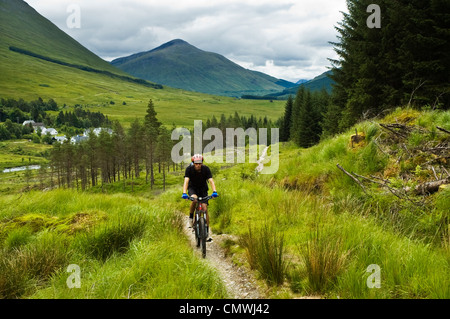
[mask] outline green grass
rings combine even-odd
[[[324,298],[366,299],[425,298],[450,299],[450,243],[448,217],[450,193],[448,187],[428,197],[417,196],[401,200],[383,188],[366,183],[367,194],[335,166],[338,162],[349,171],[364,175],[390,176],[392,183],[401,183],[400,173],[412,179],[434,178],[416,171],[415,167],[402,172],[394,167],[395,162],[384,153],[396,147],[373,122],[358,124],[358,132],[365,132],[366,141],[352,149],[349,141],[354,129],[309,149],[299,149],[289,143],[280,146],[280,170],[274,175],[258,175],[253,172],[255,164],[238,164],[222,170],[218,164],[212,165],[219,198],[210,201],[209,209],[213,234],[229,233],[241,239],[227,242],[227,254],[238,264],[254,269],[263,284],[267,285],[268,298],[286,298],[316,294]],[[4,195],[0,199],[0,241],[3,251],[3,270],[9,275],[0,280],[8,296],[38,298],[226,298],[226,293],[216,273],[193,254],[187,240],[182,233],[180,212],[188,214],[188,204],[181,199],[182,170],[169,174],[169,189],[161,193],[161,185],[151,192],[144,178],[136,179],[133,193],[127,180],[125,192],[119,183],[94,188],[82,193],[69,190]],[[82,289],[67,289],[67,264],[77,264],[81,267]],[[428,120],[430,113],[416,113],[416,123],[421,122],[427,130],[447,116],[447,112],[438,113]],[[59,238],[49,258],[41,258],[40,249],[34,248],[45,238]],[[380,266],[381,288],[368,288],[369,265]],[[46,268],[46,276],[39,276],[27,269],[28,275],[20,277],[14,270],[18,267]],[[443,137],[438,131],[435,136],[426,134],[425,143],[439,142]],[[402,118],[407,116],[397,111],[395,117]],[[392,117],[384,120],[392,124]]]
[[[160,203],[123,194],[111,195],[102,195],[78,193],[68,190],[57,190],[44,193],[30,192],[23,195],[19,201],[15,195],[1,197],[0,222],[0,245],[2,252],[0,259],[0,295],[4,298],[223,298],[227,296],[224,287],[213,270],[201,260],[194,256],[187,240],[181,232],[181,220],[173,210],[162,208]],[[70,274],[66,270],[71,263],[81,266],[81,289],[69,289],[66,282]]]
[[[287,191],[278,187],[266,187],[247,181],[230,180],[217,182],[220,198],[210,204],[212,227],[214,232],[218,227],[222,232],[234,234],[249,238],[258,237],[248,231],[249,227],[256,229],[271,226],[271,234],[265,234],[265,239],[275,236],[284,240],[284,250],[282,257],[288,266],[284,275],[292,290],[291,295],[320,295],[326,298],[404,298],[449,298],[449,250],[443,246],[430,244],[429,240],[413,238],[395,230],[390,221],[382,222],[360,197],[352,196],[341,202],[338,210],[333,205],[333,200],[322,195],[306,194],[302,191],[295,190]],[[372,264],[378,264],[382,270],[381,275],[382,285],[380,289],[369,289],[366,284],[367,277],[366,268]],[[223,208],[219,201],[234,203],[228,206],[232,220],[226,229],[221,228],[216,208]],[[270,286],[274,281],[268,277],[261,264],[253,266]],[[256,247],[252,248],[248,242],[235,252],[245,257],[249,248],[258,251]],[[258,257],[247,257],[249,265],[255,264]],[[266,258],[270,257],[270,249],[266,249]]]
[[[375,175],[383,177],[387,174],[398,179],[397,183],[405,182],[397,174],[406,174],[409,183],[416,183],[415,179],[434,179],[432,173],[417,172],[415,167],[401,172],[393,168],[394,162],[380,147],[386,152],[395,146],[375,122],[358,123],[358,132],[364,132],[366,137],[363,143],[351,148],[350,137],[354,132],[354,128],[344,134],[328,139],[309,149],[299,149],[289,143],[280,146],[280,170],[273,176],[242,174],[246,170],[242,164],[220,172],[216,179],[216,184],[220,197],[209,205],[213,231],[237,235],[245,239],[239,246],[229,249],[238,263],[243,257],[251,268],[256,269],[262,279],[269,285],[274,285],[263,266],[264,261],[258,261],[256,238],[263,242],[256,229],[270,229],[270,234],[265,234],[264,239],[274,237],[283,239],[282,258],[288,265],[284,275],[291,288],[289,296],[318,294],[326,298],[450,298],[449,264],[450,260],[448,221],[448,188],[427,197],[413,197],[401,200],[379,185],[365,183],[367,194],[352,180],[335,166],[339,163],[350,172],[366,176]],[[397,110],[383,121],[387,123],[414,115],[412,125],[419,123],[429,132],[438,123],[444,127],[448,112],[418,112]],[[369,273],[366,268],[373,263],[381,267],[381,288],[370,289],[366,283]],[[420,138],[429,145],[439,143],[447,138],[441,134],[425,134]],[[271,293],[275,296],[285,288],[280,286]],[[271,249],[265,249],[265,257],[269,258]]]
[[[51,146],[44,144],[36,144],[27,140],[12,140],[0,142],[0,169],[2,172],[6,168],[26,166],[33,165],[37,165],[47,163],[47,161],[44,157],[51,148]]]

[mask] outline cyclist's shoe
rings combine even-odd
[[[214,240],[210,237],[205,241],[210,242],[212,242]]]
[[[189,228],[193,228],[193,218],[189,218],[189,225],[188,223]]]

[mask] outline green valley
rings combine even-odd
[[[394,32],[388,23],[383,30],[365,30],[365,17],[355,8],[366,8],[364,1],[348,0],[351,11],[339,26],[345,46],[329,80],[324,73],[313,81],[320,86],[336,81],[332,91],[298,88],[283,91],[291,96],[287,101],[237,98],[187,91],[134,77],[90,52],[21,0],[0,0],[0,299],[156,299],[206,299],[226,300],[235,298],[241,284],[258,294],[240,294],[239,298],[294,299],[450,299],[450,117],[446,66],[439,50],[432,55],[440,75],[417,87],[414,74],[404,71],[403,66],[420,65],[420,74],[427,76],[426,54],[408,52],[412,37],[404,27],[405,43],[395,36],[395,47],[383,36]],[[190,202],[181,198],[185,171],[192,154],[183,152],[188,160],[183,163],[174,161],[173,128],[187,127],[180,138],[192,133],[195,120],[203,120],[204,128],[219,134],[203,138],[203,147],[215,138],[227,138],[226,129],[258,131],[280,138],[256,145],[244,133],[243,146],[231,145],[232,161],[217,149],[204,152],[204,164],[210,167],[219,196],[209,201],[210,233],[213,240],[204,259],[190,241],[192,230],[187,226]],[[44,122],[72,137],[85,139],[60,143],[40,130]],[[379,66],[358,50],[389,50]],[[384,22],[410,24],[390,8]],[[430,14],[449,5],[438,0],[421,14]],[[161,49],[186,50],[187,44],[177,41]],[[391,68],[397,81],[376,81],[375,76],[384,77]],[[278,168],[271,175],[259,170],[259,163]],[[386,63],[396,51],[403,53],[395,65]],[[259,162],[250,161],[251,147],[257,148]],[[347,56],[358,57],[361,67],[346,60]],[[435,46],[444,48],[443,29],[437,30],[442,39]],[[244,154],[244,163],[238,163],[238,154]],[[35,123],[22,124],[28,117],[39,124]],[[164,309],[169,314],[179,310],[174,308]],[[230,140],[236,142],[240,137],[231,135]],[[195,137],[186,143],[192,147]],[[240,91],[243,83],[235,83]]]
[[[61,106],[65,105],[71,107],[77,104],[101,111],[111,119],[123,121],[127,125],[137,117],[143,116],[149,99],[154,99],[160,119],[167,125],[174,124],[192,128],[194,119],[206,119],[221,113],[232,115],[236,110],[244,115],[263,114],[275,120],[282,114],[283,102],[253,101],[244,101],[233,98],[196,93],[168,87],[157,89],[120,79],[120,77],[132,77],[98,57],[68,36],[22,1],[9,0],[1,2],[0,16],[1,20],[0,53],[0,97],[5,98],[22,99],[29,101],[40,97],[45,100],[52,98]],[[52,60],[102,71],[107,74],[92,72],[48,61]],[[48,60],[10,50],[10,46],[47,58]],[[29,20],[31,24],[20,23]]]

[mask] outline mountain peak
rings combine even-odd
[[[181,39],[174,39],[160,46],[153,50],[151,51],[154,51],[168,48],[172,46],[191,46],[189,43]]]
[[[173,45],[178,44],[189,44],[189,43],[181,39],[175,39],[173,40],[172,40],[166,43],[167,44]]]
[[[152,81],[177,88],[211,94],[231,96],[240,96],[245,94],[262,95],[280,91],[287,87],[284,82],[263,73],[248,70],[229,60],[220,54],[204,51],[180,39],[174,39],[150,51],[136,54],[114,60],[111,64],[136,77]]]

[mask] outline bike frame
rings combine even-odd
[[[193,225],[195,233],[195,237],[197,241],[197,247],[201,246],[203,259],[206,255],[206,239],[207,234],[206,232],[207,220],[206,215],[207,217],[207,211],[204,207],[205,202],[212,198],[212,196],[203,197],[196,198],[189,196],[189,200],[196,202],[194,221]]]

